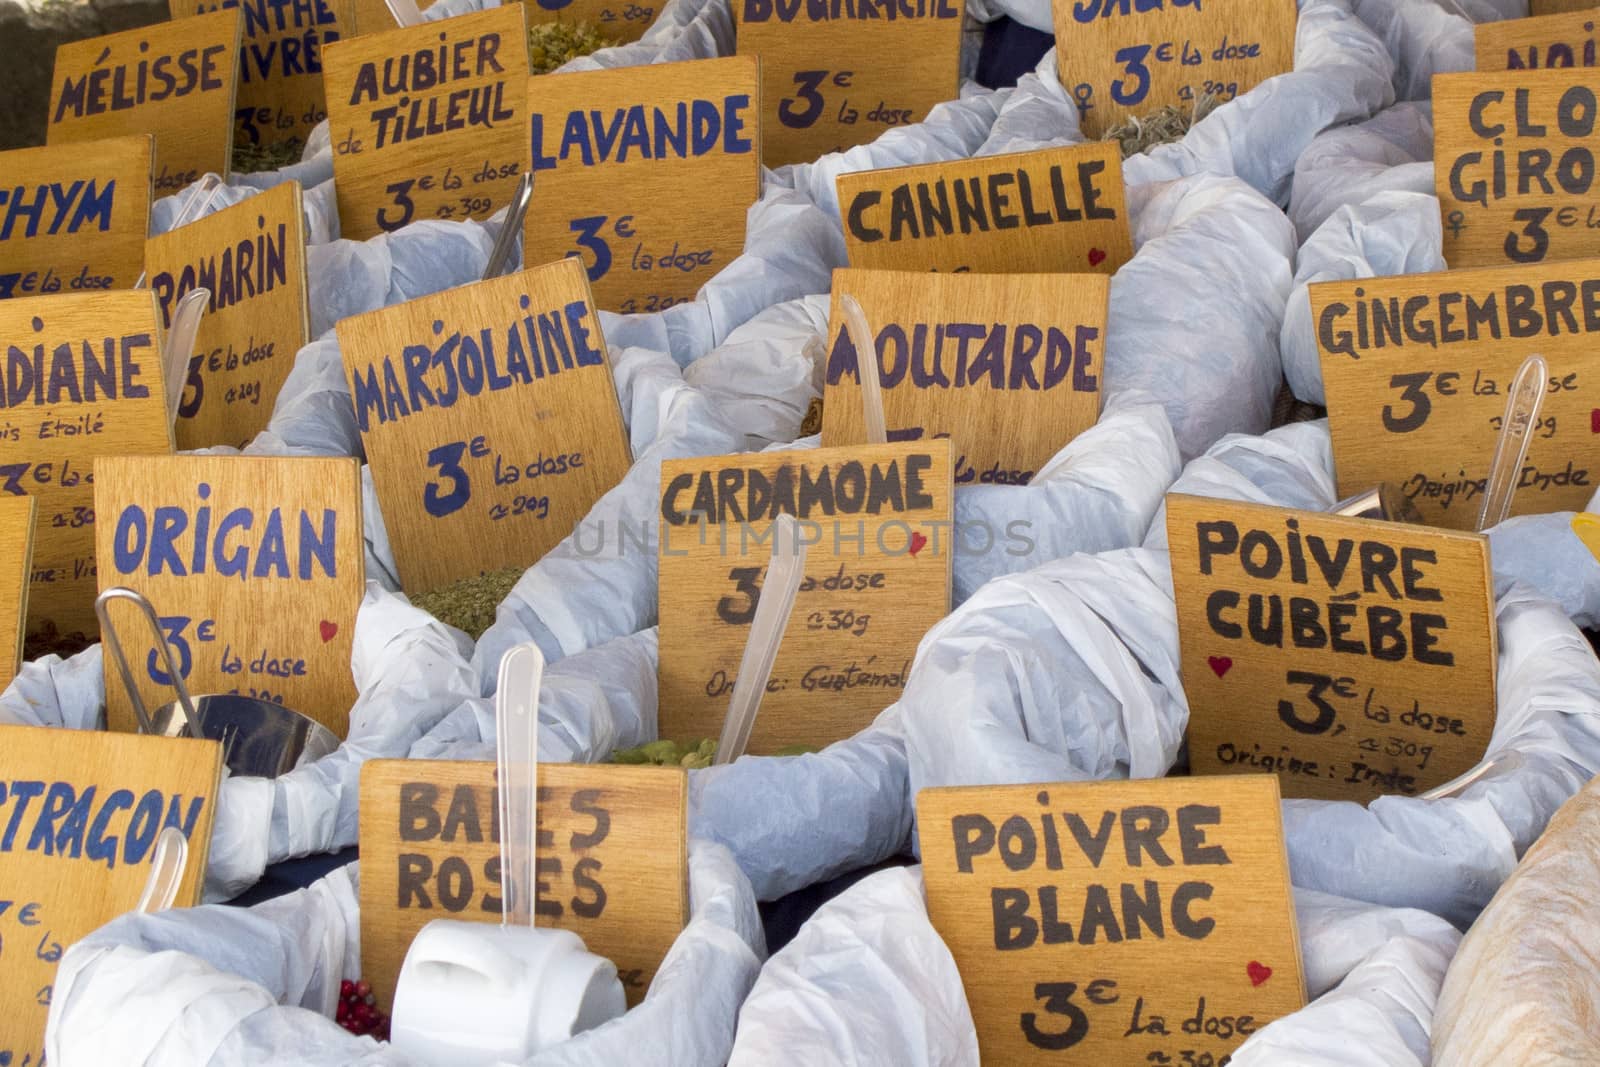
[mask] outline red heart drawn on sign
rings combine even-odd
[[[1592,409],[1591,414],[1591,433],[1600,434],[1600,409]]]
[[[1273,974],[1273,969],[1257,961],[1251,961],[1247,966],[1247,974],[1253,987],[1258,987],[1267,981]]]
[[[1212,656],[1208,658],[1208,663],[1216,675],[1220,678],[1224,676],[1231,669],[1233,662],[1230,657],[1222,656]]]
[[[319,633],[324,644],[332,640],[338,632],[338,626],[335,622],[324,620],[319,623]]]
[[[1092,248],[1088,253],[1088,261],[1091,266],[1097,266],[1107,258],[1107,253],[1099,248]]]
[[[914,531],[910,539],[909,550],[910,554],[915,558],[922,548],[926,546],[928,539],[923,533]]]

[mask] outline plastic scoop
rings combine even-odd
[[[533,190],[534,176],[531,170],[521,176],[509,203],[504,222],[489,256],[481,280],[490,280],[506,274],[516,244],[517,236],[521,233]]]
[[[536,643],[528,642],[513,647],[503,656],[499,666],[496,711],[498,783],[502,877],[502,925],[532,927],[537,819],[537,707],[545,661]]]
[[[173,312],[163,354],[163,365],[169,414],[173,422],[177,421],[179,410],[200,323],[209,304],[211,293],[207,288],[198,288],[190,291],[180,298]]]
[[[185,873],[188,856],[188,842],[182,831],[173,826],[168,826],[158,835],[153,852],[151,870],[139,901],[135,910],[142,913],[152,913],[166,910],[172,906]]]
[[[745,752],[803,576],[808,547],[799,536],[798,522],[789,514],[781,514],[775,519],[771,560],[761,591],[719,740],[714,764],[731,763]]]
[[[168,231],[175,230],[200,218],[213,201],[224,184],[220,176],[214,173],[206,173],[196,184],[189,194]],[[138,289],[146,288],[148,274],[144,271],[132,287]]]
[[[1524,763],[1522,756],[1514,751],[1501,756],[1486,760],[1458,777],[1420,794],[1422,799],[1432,800],[1447,799],[1458,795],[1493,770],[1499,767],[1503,773],[1521,767]]]
[[[851,294],[841,296],[840,305],[844,316],[846,329],[857,352],[867,443],[871,445],[887,443],[886,421],[880,380],[881,368],[871,330],[859,301]]]
[[[385,0],[386,6],[400,28],[410,27],[418,25],[423,21],[422,14],[415,0]]]
[[[1482,532],[1504,521],[1510,513],[1512,499],[1543,400],[1548,371],[1543,357],[1534,353],[1525,359],[1518,371],[1508,392],[1507,402],[1478,520],[1475,530]]]

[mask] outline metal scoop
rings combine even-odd
[[[489,256],[481,280],[490,280],[501,276],[507,272],[518,236],[522,231],[527,211],[530,204],[534,181],[533,171],[529,170],[521,176],[510,201],[504,222]]]

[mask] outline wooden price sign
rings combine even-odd
[[[855,733],[902,694],[915,650],[924,633],[948,612],[951,576],[952,467],[949,441],[739,455],[663,462],[659,548],[660,596],[659,716],[661,736],[682,739],[717,737],[729,702],[772,550],[776,515],[795,515],[808,548],[806,569],[748,748],[753,754],[770,754],[796,744],[818,749]]]
[[[1530,0],[1530,15],[1537,16],[1593,10],[1597,7],[1595,0]]]
[[[47,140],[52,147],[132,134],[154,134],[156,144],[154,188],[157,197],[172,195],[211,171],[226,178],[230,167],[235,94],[238,77],[241,17],[237,8],[60,45],[56,51]],[[86,159],[99,159],[99,144],[80,153]]]
[[[1594,188],[1596,161],[1592,146],[1600,109],[1593,71],[1579,68],[1437,75],[1434,80],[1435,182],[1443,220],[1445,259],[1452,268],[1533,263],[1600,255],[1600,191]]]
[[[233,206],[148,240],[146,259],[150,287],[158,296],[165,326],[179,299],[197,287],[212,292],[188,365],[186,386],[177,413],[176,435],[179,448],[194,449],[217,445],[242,447],[266,427],[280,389],[309,333],[304,228],[299,182],[285,182]]]
[[[616,963],[631,1007],[643,998],[659,966],[688,919],[687,773],[673,768],[541,763],[538,768],[538,826],[535,925],[571,930],[582,937],[587,949]],[[430,920],[444,918],[495,923],[501,922],[499,824],[495,763],[421,760],[372,760],[362,766],[360,808],[362,977],[371,984],[382,1009],[389,1010],[402,961],[415,935]]]
[[[654,312],[691,299],[703,284],[743,251],[746,213],[759,193],[757,64],[751,57],[737,57],[535,77],[529,86],[533,164],[538,190],[525,220],[524,262],[539,263],[574,254],[584,261],[598,307],[623,313]]]
[[[1485,753],[1495,721],[1496,636],[1487,540],[1479,535],[1173,494],[1168,497],[1167,523],[1182,650],[1182,676],[1190,708],[1188,734],[1191,765],[1196,775],[1264,771],[1278,774],[1285,796],[1365,802],[1385,794],[1417,795],[1471,770]]]
[[[961,973],[984,1063],[1221,1064],[1253,1032],[1305,1005],[1305,993],[1277,784],[1269,775],[1243,777],[923,789],[917,796],[917,818],[929,917],[947,944]]]
[[[415,595],[487,571],[534,563],[568,534],[597,500],[623,478],[632,460],[603,337],[580,262],[569,258],[502,278],[469,285],[340,321],[337,331],[378,498],[405,590]]]
[[[161,362],[164,339],[154,295],[142,289],[95,294],[70,294],[0,301],[0,348],[8,353],[5,381],[0,384],[0,493],[36,496],[38,509],[29,605],[29,632],[96,633],[93,603],[97,591],[94,547],[93,466],[97,456],[170,453],[174,449]]]
[[[1592,6],[1567,13],[1528,18],[1481,23],[1475,27],[1476,68],[1478,72],[1556,68],[1593,67],[1596,63],[1596,26],[1600,19],[1600,11]]]
[[[324,71],[342,236],[360,241],[422,219],[483,220],[507,203],[530,156],[525,102],[529,72],[522,2],[334,43],[324,50]]]
[[[850,265],[858,268],[986,273],[1114,273],[1133,256],[1119,149],[1111,142],[842,174],[835,179]]]
[[[36,501],[31,497],[0,496],[0,693],[5,690],[21,668],[34,533]]]
[[[0,780],[0,815],[8,829],[0,838],[0,864],[6,872],[4,899],[0,899],[0,1061],[17,1066],[44,1064],[44,1034],[57,964],[65,948],[137,905],[150,873],[156,839],[165,826],[177,827],[188,840],[188,863],[174,903],[185,908],[199,903],[210,845],[222,764],[217,741],[161,738],[53,728],[0,726],[0,750],[7,754]]]
[[[174,456],[170,457],[109,457],[95,463],[95,505],[101,589],[124,585],[145,595],[156,609],[178,665],[192,694],[233,693],[277,702],[318,720],[342,739],[348,731],[348,712],[357,695],[351,671],[354,624],[365,589],[359,465],[349,457]],[[135,670],[145,706],[152,709],[175,699],[169,677],[136,609],[114,607],[116,625]],[[110,729],[134,731],[138,724],[121,681],[107,671],[107,722]]]
[[[1043,464],[1080,432],[1096,424],[1100,406],[1100,381],[1110,282],[1102,275],[989,275],[847,270],[835,270],[825,385],[822,438],[827,447],[865,442],[865,420],[860,393],[860,359],[845,327],[839,300],[846,294],[857,297],[873,330],[890,441],[951,437],[955,445],[954,484],[1027,484]]]
[[[0,153],[0,245],[0,298],[131,288],[141,273],[151,200],[152,137],[141,135],[99,141],[91,152],[78,145],[30,148]]]
[[[1296,0],[1208,0],[1204,3],[1169,0],[1053,0],[1058,77],[1077,102],[1082,131],[1095,140],[1130,116],[1146,116],[1170,104],[1189,107],[1208,94],[1221,102],[1230,101],[1264,81],[1293,68],[1298,11]]]
[[[933,106],[957,97],[963,5],[955,0],[901,0],[881,5],[838,0],[734,0],[738,54],[760,57],[762,161],[769,167],[812,161],[823,155],[873,141],[888,130],[923,121]]]
[[[256,147],[291,142],[303,146],[314,127],[327,117],[322,75],[322,49],[328,44],[354,34],[354,0],[224,0],[223,7],[237,7],[243,17],[234,134],[235,142]],[[218,0],[168,0],[171,17],[178,20],[216,10]]]
[[[1310,288],[1340,491],[1347,496],[1388,481],[1412,499],[1430,524],[1466,529],[1475,527],[1511,383],[1526,356],[1542,353],[1551,377],[1519,480],[1512,513],[1529,514],[1582,509],[1594,491],[1600,454],[1600,367],[1595,350],[1600,333],[1600,259],[1523,267],[1444,272],[1313,284]]]

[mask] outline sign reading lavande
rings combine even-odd
[[[1173,104],[1187,108],[1207,96],[1226,103],[1264,81],[1293,68],[1298,11],[1296,0],[1208,0],[1204,3],[1175,0],[1053,0],[1058,77],[1077,103],[1082,131],[1095,140],[1130,116],[1144,117]]]
[[[152,137],[141,135],[99,141],[91,152],[75,145],[21,149],[0,154],[0,255],[0,298],[131,288],[141,272],[151,201]]]
[[[0,301],[0,346],[7,352],[5,381],[0,382],[0,493],[36,496],[38,507],[29,603],[29,632],[53,629],[61,635],[96,633],[93,603],[96,593],[93,463],[98,456],[169,453],[174,449],[161,363],[163,336],[154,295],[142,289],[94,294],[71,294]]]
[[[951,448],[948,441],[750,454],[663,462],[659,543],[660,599],[659,713],[661,737],[715,737],[725,716],[772,551],[773,522],[780,513],[795,515],[808,546],[807,566],[750,742],[752,754],[771,754],[794,744],[818,749],[855,733],[901,695],[918,641],[948,611],[953,552]]]
[[[1595,188],[1596,161],[1593,145],[1599,108],[1593,72],[1582,68],[1507,72],[1442,74],[1434,78],[1435,182],[1442,215],[1445,260],[1452,268],[1533,263],[1600,255],[1600,191]]]
[[[839,301],[847,294],[858,299],[873,330],[890,442],[950,437],[954,443],[954,484],[1027,484],[1046,461],[1098,418],[1110,281],[1103,275],[981,275],[849,270],[834,272],[822,436],[826,447],[865,443],[865,420],[860,393],[861,357],[846,330]]]
[[[1133,254],[1118,147],[1108,142],[848,173],[835,179],[850,266],[869,269],[988,273],[1115,273]]]
[[[1417,795],[1471,770],[1485,753],[1496,718],[1496,636],[1487,540],[1480,535],[1174,494],[1168,497],[1167,526],[1179,622],[1183,681],[1190,708],[1188,737],[1193,774],[1277,773],[1285,796],[1365,802],[1385,794]]]
[[[361,240],[425,219],[483,220],[505,205],[529,159],[526,100],[529,73],[523,3],[513,3],[483,11],[338,42],[326,47],[323,60],[338,205],[343,237]]]
[[[1244,777],[922,789],[916,801],[929,918],[951,951],[962,978],[984,1064],[1220,1064],[1255,1031],[1305,1005],[1305,990],[1276,780],[1259,775]]]
[[[327,117],[323,87],[321,51],[328,44],[354,34],[354,0],[220,0],[168,0],[172,19],[178,20],[223,8],[237,8],[243,16],[236,109],[235,143],[261,147],[289,142],[304,145],[314,127]]]
[[[468,576],[519,564],[529,566],[557,544],[625,474],[632,460],[604,342],[581,263],[571,257],[504,278],[480,282],[342,320],[337,329],[358,423],[403,586],[410,594],[425,592]]]
[[[176,437],[181,450],[223,445],[242,447],[267,425],[278,393],[309,333],[304,231],[300,184],[290,181],[148,241],[146,265],[151,289],[157,294],[166,327],[179,300],[195,288],[207,288],[212,295],[198,330],[177,415]]]
[[[186,907],[200,903],[221,776],[221,747],[216,741],[149,737],[55,728],[0,726],[0,750],[6,753],[4,772],[0,772],[0,818],[9,828],[0,838],[0,864],[6,872],[6,890],[0,904],[0,1057],[13,1066],[44,1064],[44,1033],[58,962],[65,948],[137,905],[150,872],[156,838],[165,827],[177,827],[188,840],[188,863],[174,903]]]
[[[230,165],[241,26],[239,10],[222,11],[64,44],[57,47],[47,135],[48,145],[57,146],[133,134],[154,134],[156,148],[153,184],[156,197],[172,195],[211,171],[226,178]],[[101,159],[99,145],[81,150],[81,158],[89,162]]]
[[[738,54],[760,58],[761,140],[763,162],[770,167],[814,160],[823,155],[873,141],[888,130],[923,121],[932,107],[957,96],[963,5],[957,0],[899,0],[881,5],[842,0],[734,0]]]
[[[1347,496],[1387,481],[1409,496],[1431,524],[1471,530],[1480,509],[1511,382],[1525,357],[1542,353],[1550,374],[1540,415],[1516,486],[1515,515],[1583,509],[1595,489],[1600,452],[1600,259],[1521,267],[1456,271],[1313,284],[1310,288],[1340,491]]]
[[[0,496],[0,693],[5,690],[21,667],[34,533],[36,501],[31,497]]]
[[[1596,28],[1600,23],[1600,10],[1593,4],[1580,10],[1532,18],[1502,20],[1477,24],[1475,28],[1476,69],[1480,73],[1497,71],[1592,67],[1596,65]]]
[[[746,215],[759,190],[757,64],[749,56],[540,76],[529,83],[533,166],[538,190],[525,219],[524,263],[539,263],[574,254],[583,260],[598,308],[626,313],[660,311],[685,300],[743,251]]]
[[[678,769],[575,764],[541,764],[538,769],[537,893],[533,908],[535,926],[569,929],[583,937],[586,948],[616,963],[630,1005],[638,1004],[688,917],[686,773]],[[498,797],[493,762],[373,760],[362,766],[360,804],[362,973],[387,1011],[402,962],[415,934],[430,920],[441,918],[498,923],[501,917]]]
[[[145,595],[157,610],[180,672],[193,693],[236,693],[282,704],[315,719],[343,738],[356,692],[350,667],[355,619],[365,588],[359,466],[351,457],[170,456],[166,457],[107,457],[95,463],[95,505],[101,589],[124,585]],[[146,707],[156,707],[173,700],[171,681],[141,619],[129,608],[116,621],[136,673]],[[107,725],[112,729],[134,731],[138,725],[124,688],[108,676]]]

